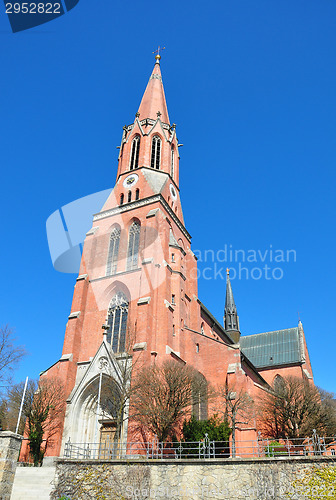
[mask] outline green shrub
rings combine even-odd
[[[268,446],[269,447],[265,447],[266,456],[271,457],[282,455],[287,455],[287,453],[284,449],[284,445],[280,443],[277,441],[271,441]]]
[[[215,447],[215,457],[218,458],[230,456],[229,443],[229,438],[232,431],[231,430],[227,421],[221,421],[216,414],[209,419],[198,421],[193,415],[189,420],[184,422],[182,432],[183,436],[182,441],[182,448],[183,446],[182,456],[187,458],[193,458],[193,456],[197,455],[198,451],[197,443],[204,441],[206,433],[209,440],[216,442]]]

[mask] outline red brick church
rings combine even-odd
[[[168,358],[194,366],[212,386],[224,384],[226,380],[233,380],[254,397],[273,384],[275,376],[293,374],[312,379],[312,371],[301,321],[298,327],[241,337],[237,310],[228,273],[224,319],[224,325],[220,324],[198,297],[197,276],[197,260],[191,248],[191,237],[186,227],[181,206],[179,183],[179,148],[175,124],[170,122],[162,80],[159,54],[154,67],[133,123],[123,128],[115,187],[100,212],[94,215],[92,227],[86,235],[80,269],[75,286],[72,305],[66,328],[62,357],[43,373],[42,377],[59,377],[66,386],[67,408],[62,431],[49,448],[47,454],[53,457],[63,453],[64,443],[70,438],[73,443],[99,441],[99,433],[103,431],[104,423],[99,422],[98,435],[95,414],[92,410],[97,404],[99,379],[102,372],[118,384],[120,364],[128,351],[134,359],[141,357],[143,363],[158,363]],[[240,434],[240,439],[250,439],[256,436],[256,423],[254,419]],[[125,441],[128,437],[127,422],[121,430],[121,439]],[[101,328],[105,323],[106,328],[104,337]]]

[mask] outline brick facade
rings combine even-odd
[[[192,365],[214,386],[224,383],[226,379],[233,380],[237,386],[244,386],[251,395],[255,397],[272,383],[275,375],[279,373],[304,375],[302,362],[294,366],[268,369],[258,371],[241,352],[239,344],[235,343],[198,299],[197,286],[197,261],[191,249],[190,236],[184,225],[179,192],[179,157],[175,126],[170,124],[164,93],[158,57],[134,123],[124,129],[118,164],[116,185],[101,211],[94,216],[92,229],[88,232],[84,244],[81,265],[74,291],[72,306],[66,328],[63,350],[61,359],[44,373],[43,377],[58,377],[65,383],[67,395],[71,398],[79,386],[82,375],[89,367],[103,341],[101,326],[106,322],[110,301],[120,292],[126,297],[128,304],[127,335],[131,342],[141,346],[133,355],[142,358],[143,363],[156,363],[169,358]],[[129,266],[129,229],[135,221],[140,225],[139,247],[136,265]],[[113,274],[107,275],[111,231],[115,228],[120,229],[120,236],[117,261]],[[154,135],[160,138],[160,169],[152,166],[152,148]],[[140,136],[138,162],[135,169],[130,170],[133,140]],[[47,454],[51,456],[60,455],[62,440],[61,433],[49,446]],[[255,437],[256,425],[254,420],[244,433],[244,439]],[[307,349],[305,344],[307,368],[311,372]],[[65,429],[63,439],[67,438]]]

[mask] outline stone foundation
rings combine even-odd
[[[156,460],[82,461],[58,459],[57,463],[54,492],[51,498],[57,499],[62,495],[83,500],[91,498],[101,500],[158,498],[176,500],[201,500],[214,499],[229,500],[233,499],[266,500],[285,498],[305,499],[310,498],[321,498],[322,489],[327,487],[322,484],[317,492],[316,481],[308,485],[307,478],[326,468],[336,474],[336,463],[332,457],[281,457],[279,458],[200,460]],[[328,490],[323,492],[334,499],[335,492],[328,486]]]
[[[0,500],[10,500],[14,479],[18,458],[23,437],[16,434],[10,431],[1,431],[0,434]]]

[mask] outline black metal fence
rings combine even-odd
[[[106,440],[99,443],[72,443],[70,438],[65,444],[64,453],[64,458],[71,459],[99,460],[126,459],[170,459],[174,460],[185,459],[204,459],[233,458],[270,457],[313,456],[336,456],[336,436],[327,438],[318,436],[315,430],[312,437],[303,439],[283,439],[263,438],[260,433],[257,440],[236,441],[234,452],[232,448],[232,442],[211,441],[206,433],[203,440],[196,442],[160,442],[155,438],[149,442],[119,442]]]

